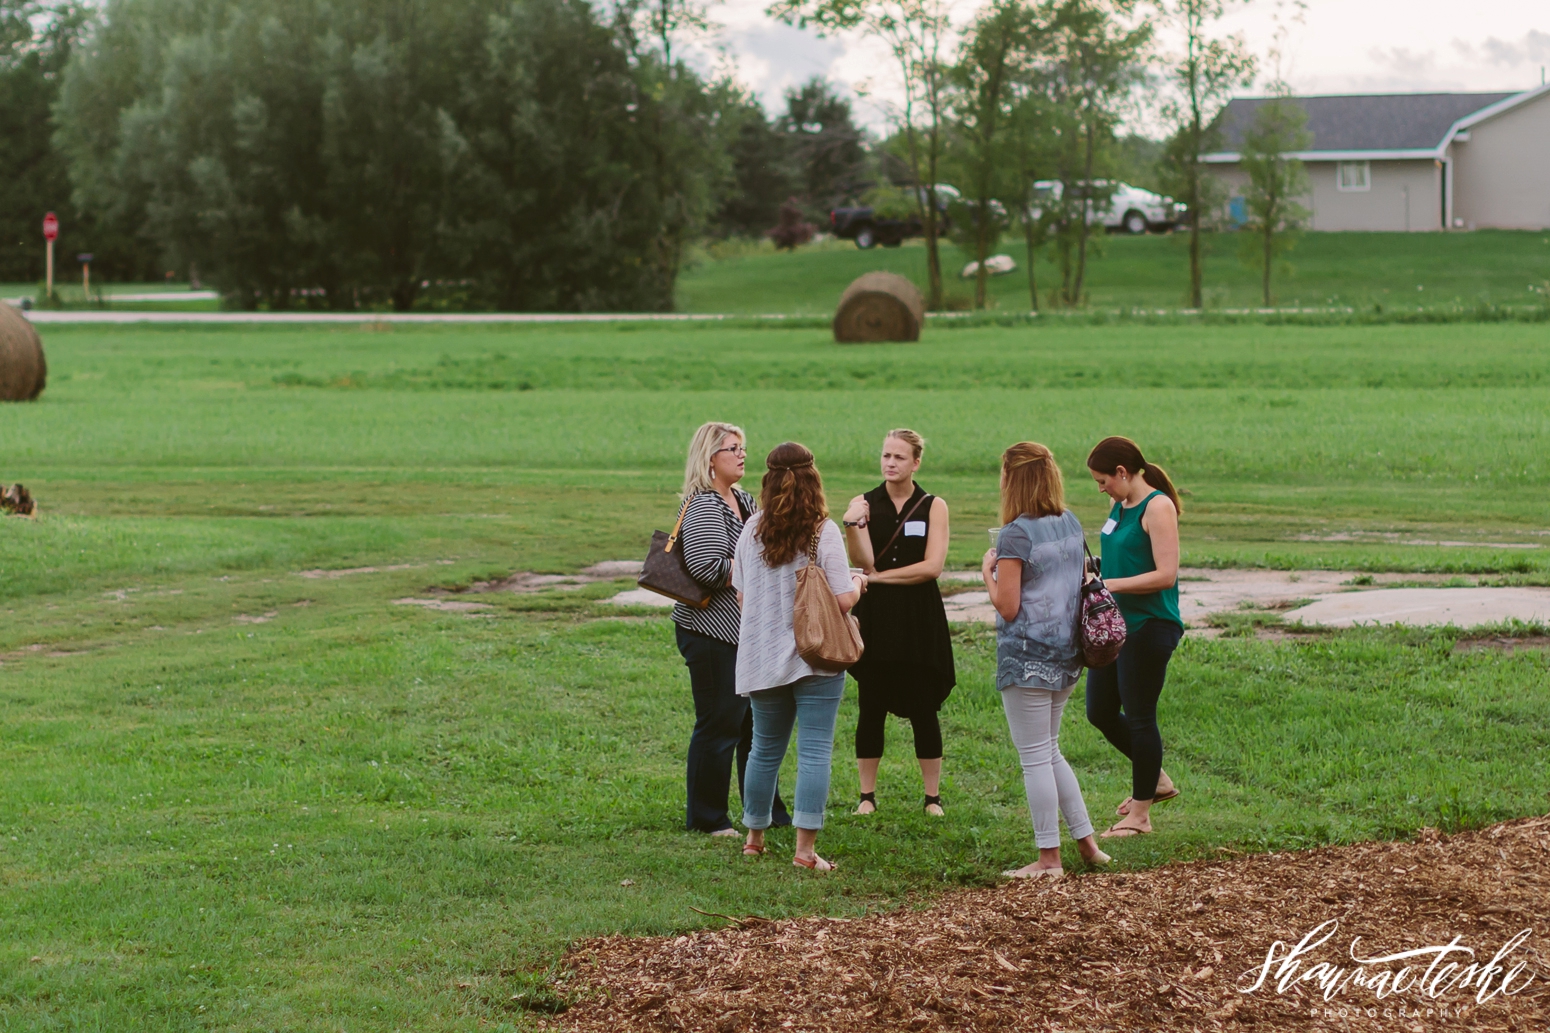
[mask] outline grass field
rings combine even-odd
[[[1300,239],[1275,281],[1277,305],[1397,310],[1476,304],[1542,305],[1550,295],[1550,232],[1480,231],[1467,233],[1309,233]],[[684,312],[831,316],[841,290],[854,278],[873,269],[899,272],[926,286],[925,249],[918,239],[896,249],[857,250],[850,242],[830,239],[787,253],[775,253],[767,242],[716,244],[694,250],[678,284],[677,309]],[[1173,309],[1185,306],[1188,264],[1186,235],[1095,236],[1088,278],[1088,305],[1099,310],[1120,308]],[[1258,307],[1262,303],[1258,273],[1239,261],[1237,234],[1208,234],[1204,238],[1207,309]],[[1008,236],[995,251],[1012,255],[1019,268],[989,282],[991,306],[996,312],[1019,313],[1029,310],[1026,247]],[[942,252],[948,298],[954,308],[968,308],[974,285],[956,275],[971,257],[945,241]],[[218,301],[124,302],[113,306],[144,311],[215,311]],[[108,295],[187,290],[187,284],[97,284]],[[1060,279],[1046,249],[1035,266],[1044,306],[1055,307],[1046,297]],[[67,306],[83,307],[84,299],[78,280],[60,279],[58,288]],[[0,284],[0,299],[33,295],[36,284]]]
[[[1542,304],[1550,287],[1550,233],[1483,231],[1468,234],[1312,233],[1304,235],[1286,259],[1290,269],[1276,279],[1275,302],[1285,306],[1430,307],[1459,303]],[[781,255],[767,251],[718,260],[708,258],[681,276],[678,307],[693,312],[831,314],[844,285],[863,273],[881,269],[902,273],[923,287],[926,282],[926,252],[918,239],[899,249],[858,250],[840,241]],[[1187,236],[1095,237],[1098,252],[1089,265],[1089,304],[1099,308],[1177,308],[1187,304]],[[1208,308],[1257,307],[1262,303],[1258,273],[1239,261],[1237,234],[1206,234],[1205,301]],[[1026,312],[1030,307],[1025,246],[1007,237],[996,250],[1014,257],[1019,269],[990,281],[991,304],[999,311]],[[974,286],[957,275],[971,257],[946,244],[942,258],[949,299],[966,308]],[[1042,300],[1059,282],[1059,272],[1045,251],[1035,267]]]
[[[953,565],[972,565],[994,520],[995,456],[1021,436],[1047,441],[1064,461],[1077,510],[1092,531],[1100,513],[1079,463],[1100,434],[1133,433],[1186,489],[1185,561],[1480,572],[1519,582],[1546,580],[1547,329],[1532,324],[1440,327],[1085,327],[932,331],[919,346],[837,349],[821,330],[699,328],[49,329],[51,383],[39,404],[0,407],[0,479],[25,481],[43,504],[43,519],[0,521],[0,1029],[525,1029],[553,1000],[544,976],[573,938],[610,931],[665,932],[706,922],[696,912],[853,914],[979,883],[1032,855],[1020,783],[992,686],[993,636],[974,628],[956,634],[960,684],[946,708],[948,820],[922,818],[906,735],[892,728],[877,820],[850,819],[852,700],[841,713],[831,824],[822,840],[845,868],[830,879],[797,878],[780,858],[745,865],[733,845],[681,833],[681,755],[693,714],[669,625],[660,615],[603,606],[620,583],[475,598],[491,607],[472,616],[393,603],[510,570],[574,571],[595,560],[640,555],[647,532],[670,518],[684,441],[701,419],[730,418],[748,426],[755,455],[787,436],[811,443],[836,497],[870,486],[880,430],[913,424],[931,440],[921,480],[954,507]],[[1454,653],[1455,633],[1366,630],[1281,645],[1244,638],[1186,642],[1172,671],[1163,717],[1172,771],[1187,795],[1159,815],[1157,836],[1118,845],[1122,865],[1409,833],[1425,823],[1457,828],[1544,810],[1550,702],[1543,654]],[[1063,740],[1096,814],[1124,795],[1127,775],[1075,710]],[[317,578],[301,572],[370,565],[379,572]]]

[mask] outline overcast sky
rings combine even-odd
[[[1309,0],[1300,23],[1288,21],[1286,5],[1269,0],[1239,4],[1221,24],[1223,32],[1242,32],[1250,48],[1263,58],[1275,44],[1278,20],[1285,24],[1281,73],[1297,93],[1470,92],[1526,89],[1541,84],[1542,67],[1550,64],[1550,0]],[[763,14],[768,0],[728,0],[711,11],[724,28],[721,40],[738,78],[756,91],[772,113],[782,107],[782,91],[815,75],[825,75],[862,95],[856,108],[862,122],[881,129],[887,100],[897,92],[888,56],[862,37],[827,39],[777,23]],[[965,19],[975,11],[973,0],[962,0],[959,12]]]

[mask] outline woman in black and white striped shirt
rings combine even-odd
[[[688,750],[686,828],[720,836],[738,836],[727,815],[731,765],[735,756],[741,795],[752,734],[752,719],[747,698],[736,694],[736,662],[741,612],[730,579],[733,553],[745,522],[756,509],[753,496],[734,487],[745,473],[746,446],[742,429],[728,423],[708,422],[697,430],[688,449],[683,494],[688,501],[678,541],[690,575],[705,588],[717,589],[704,609],[677,604],[673,611],[678,647],[689,670],[696,719]],[[774,811],[775,824],[791,824],[777,793]]]

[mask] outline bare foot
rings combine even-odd
[[[738,837],[742,834],[735,828],[728,828],[709,833],[713,837]]]
[[[1083,859],[1087,864],[1097,866],[1107,865],[1112,861],[1111,857],[1099,848],[1094,838],[1090,835],[1077,842],[1078,849]]]
[[[1059,878],[1063,876],[1063,870],[1059,864],[1048,864],[1041,862],[1034,862],[1019,869],[1007,870],[1002,873],[1006,878],[1021,879]]]
[[[799,854],[793,857],[793,865],[819,872],[831,872],[838,866],[814,853],[805,857]]]
[[[941,805],[933,803],[925,806],[925,813],[932,816],[941,817],[946,815]]]
[[[857,808],[853,813],[856,815],[869,815],[876,811],[876,804],[872,801],[868,800],[864,800],[859,803]]]

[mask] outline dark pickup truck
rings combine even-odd
[[[920,218],[913,214],[904,220],[877,215],[872,206],[836,207],[830,213],[831,230],[836,237],[853,240],[859,249],[869,249],[880,244],[886,247],[898,247],[904,239],[923,235],[924,231]],[[946,213],[947,204],[959,197],[958,190],[943,183],[936,188],[939,209],[938,232],[944,235],[950,231],[950,220]]]
[[[923,234],[923,228],[918,216],[906,220],[894,219],[877,216],[871,206],[837,208],[830,211],[831,229],[835,236],[846,239],[853,239],[859,249],[869,249],[879,244],[888,247],[898,247],[905,238]]]

